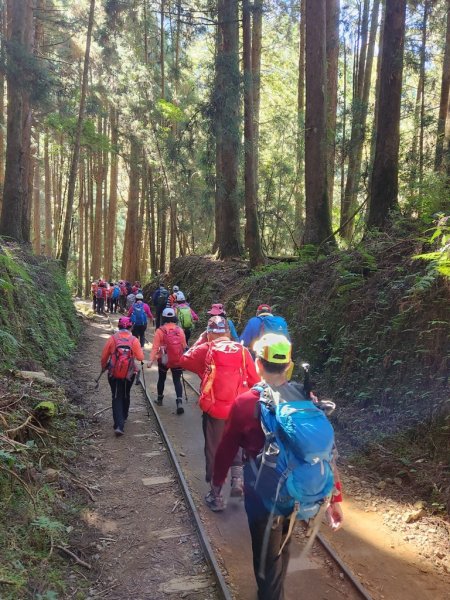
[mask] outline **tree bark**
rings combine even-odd
[[[94,176],[95,184],[95,210],[94,229],[92,243],[92,254],[91,271],[95,279],[103,273],[101,272],[103,253],[103,237],[102,233],[103,217],[103,188],[105,169],[103,162],[103,153],[97,150],[95,160]],[[102,120],[99,116],[98,123],[98,133],[102,133]]]
[[[2,211],[3,190],[4,180],[5,158],[5,75],[4,69],[0,69],[0,216]],[[0,0],[0,60],[1,64],[4,64],[6,59],[6,48],[5,46],[7,37],[6,24],[6,8],[4,0]]]
[[[118,151],[119,129],[119,120],[118,113],[115,107],[111,104],[110,111],[111,135],[111,148],[112,146],[110,165],[110,182],[109,205],[107,224],[107,235],[105,257],[105,275],[109,280],[112,276],[113,269],[114,249],[116,241],[116,227],[117,211],[118,189],[118,177],[119,173],[118,164],[119,158]]]
[[[91,40],[94,20],[95,0],[91,0],[90,4],[84,61],[82,80],[78,118],[75,132],[74,145],[68,183],[68,192],[67,207],[65,219],[61,249],[60,259],[64,269],[67,270],[70,248],[70,239],[74,199],[80,149],[81,136],[83,125],[86,98],[88,83],[88,79],[90,52]]]
[[[44,140],[44,172],[45,186],[44,190],[45,200],[45,253],[48,257],[52,256],[52,215],[51,192],[51,178],[49,156],[49,149],[48,130],[46,130]]]
[[[77,280],[77,296],[82,297],[83,293],[83,272],[84,262],[85,242],[84,238],[85,232],[84,220],[85,214],[85,190],[84,183],[85,185],[84,162],[81,161],[79,172],[79,208],[78,212],[79,214],[79,244],[78,257]]]
[[[450,99],[450,0],[447,0],[446,7],[446,32],[442,73],[438,123],[436,143],[435,166],[434,164],[435,171],[439,171],[442,165],[444,148],[444,139],[447,111]]]
[[[305,97],[305,0],[301,0],[300,7],[299,36],[299,53],[298,76],[297,99],[297,144],[296,148],[297,174],[295,197],[295,241],[298,247],[303,237],[304,225],[304,178],[305,172],[304,161]]]
[[[40,169],[40,154],[39,133],[37,139],[37,144],[34,168],[34,179],[33,202],[33,248],[36,255],[41,255],[41,215],[40,192],[40,178],[41,174]]]
[[[259,190],[259,131],[260,109],[261,70],[262,42],[263,4],[263,0],[254,0],[252,11],[252,30],[251,53],[252,82],[253,102],[254,143],[255,179],[255,185],[256,201],[258,206]]]
[[[305,178],[306,200],[306,214],[304,240],[306,244],[320,244],[326,240],[334,243],[331,226],[328,193],[327,144],[326,69],[326,5],[325,0],[306,0],[306,119],[305,142]]]
[[[238,183],[239,150],[240,142],[239,119],[239,107],[240,103],[239,90],[240,77],[239,72],[239,33],[238,4],[237,0],[218,0],[218,9],[219,33],[221,40],[219,46],[216,67],[219,72],[219,79],[222,84],[220,97],[216,98],[216,115],[220,122],[220,162],[217,177],[217,191],[219,195],[220,217],[219,227],[221,230],[219,244],[219,259],[242,256],[242,247],[240,237],[240,215],[237,183]]]
[[[384,228],[388,220],[390,211],[398,209],[398,168],[400,133],[400,117],[402,82],[406,4],[406,0],[386,0],[386,11],[384,27],[380,79],[380,89],[378,113],[378,127],[371,187],[371,199],[367,224],[369,228]]]
[[[131,140],[129,174],[129,184],[128,203],[122,262],[122,276],[129,281],[133,282],[139,279],[139,275],[140,243],[141,237],[139,229],[139,204],[140,182],[140,161],[142,153],[140,143],[132,136]]]
[[[246,245],[249,252],[250,266],[253,268],[264,263],[264,257],[262,253],[257,212],[255,167],[254,144],[254,102],[253,95],[251,39],[252,40],[250,5],[249,0],[243,0],[243,57],[244,79],[244,179],[245,185]]]
[[[328,170],[328,196],[331,212],[333,204],[334,180],[336,145],[336,123],[337,101],[338,77],[339,41],[339,30],[340,0],[326,0],[326,46],[327,68],[327,118],[328,156],[327,160]]]

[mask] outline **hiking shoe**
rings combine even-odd
[[[179,415],[184,413],[184,409],[182,406],[182,400],[181,398],[177,398],[176,401],[177,408],[175,413]]]
[[[231,489],[230,496],[233,497],[242,497],[244,492],[243,487],[243,483],[242,478],[238,477],[232,477],[231,480]]]
[[[211,489],[205,497],[205,501],[208,507],[214,512],[222,512],[225,508],[225,504],[222,495],[216,495]]]
[[[158,395],[156,400],[155,403],[156,405],[161,406],[162,406],[163,402],[163,395]]]
[[[115,433],[117,437],[124,435],[124,433],[123,429],[117,428],[114,429],[114,433]]]

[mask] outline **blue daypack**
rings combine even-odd
[[[259,333],[259,338],[266,334],[272,333],[285,336],[289,341],[290,339],[287,323],[283,317],[279,315],[263,315],[257,317],[261,320],[261,325]]]
[[[116,300],[117,299],[118,299],[120,294],[120,290],[119,286],[114,286],[112,293],[112,299]]]
[[[131,316],[131,320],[134,325],[141,326],[147,324],[147,316],[144,309],[144,304],[142,302],[133,304],[133,310]]]

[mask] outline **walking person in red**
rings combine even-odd
[[[108,369],[108,381],[111,388],[112,396],[112,405],[114,425],[114,431],[117,436],[124,435],[124,424],[128,416],[130,401],[130,395],[131,387],[137,371],[135,363],[135,359],[142,362],[145,358],[138,339],[133,336],[130,331],[132,325],[131,320],[126,317],[121,317],[118,323],[119,331],[108,339],[103,349],[101,359],[101,364],[102,370]]]
[[[176,394],[176,412],[179,416],[184,413],[184,409],[182,405],[182,377],[181,358],[187,346],[185,336],[182,328],[177,325],[177,318],[174,309],[170,308],[165,308],[162,313],[162,325],[156,330],[148,365],[150,369],[156,359],[158,363],[158,372],[159,376],[157,386],[157,397],[156,404],[161,406],[163,402],[165,382],[169,368],[171,371]]]
[[[252,388],[259,380],[254,363],[248,350],[238,343],[231,340],[227,321],[224,317],[214,316],[209,319],[207,329],[207,342],[192,347],[181,359],[182,368],[192,371],[201,377],[199,405],[203,413],[202,418],[203,430],[205,441],[206,481],[211,483],[215,454],[223,433],[233,402],[238,395]],[[242,466],[241,453],[238,452],[233,462],[231,471],[232,479],[232,496],[242,495]]]

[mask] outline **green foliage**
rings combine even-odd
[[[428,241],[430,245],[438,246],[438,249],[432,252],[416,255],[412,258],[424,260],[430,262],[433,270],[446,277],[450,277],[450,229],[449,222],[450,216],[440,214],[434,226],[431,230],[432,234]]]

